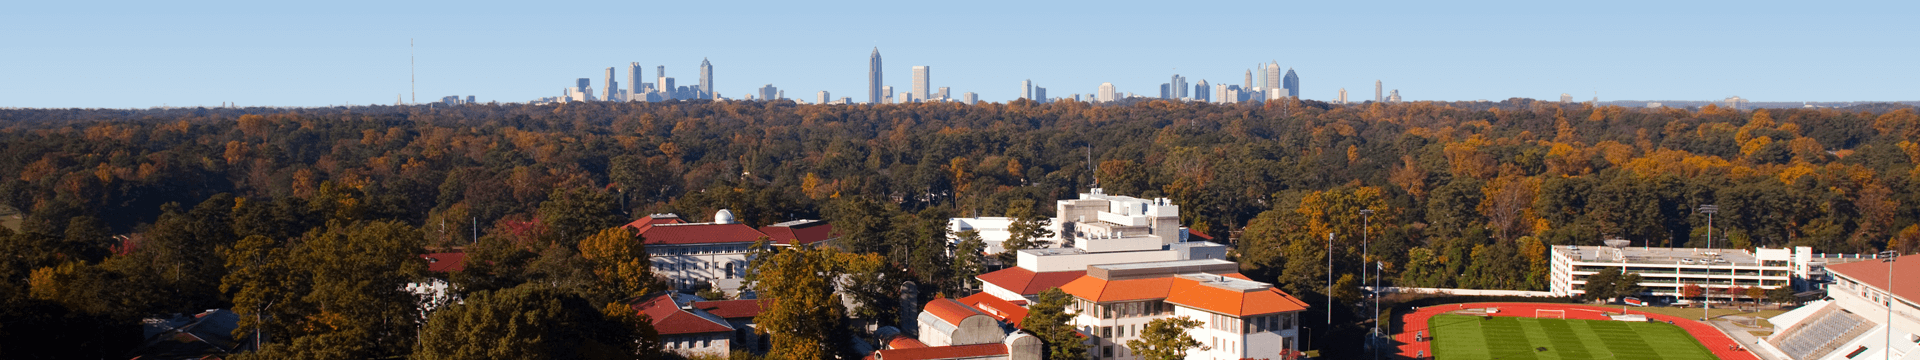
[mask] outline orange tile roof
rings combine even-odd
[[[741,300],[693,301],[693,306],[716,316],[729,319],[748,318],[754,318],[763,310],[766,300],[745,299]]]
[[[673,224],[684,223],[677,215],[669,214],[653,214],[633,221],[622,226],[637,231],[642,231],[649,227],[658,224]]]
[[[876,360],[919,360],[960,359],[999,356],[1008,355],[1008,349],[1006,345],[997,343],[983,344],[903,349],[880,350],[875,352],[873,356]]]
[[[726,332],[734,330],[731,326],[687,311],[679,308],[670,295],[663,294],[632,305],[631,308],[641,314],[647,315],[655,329],[662,335]]]
[[[1173,277],[1173,290],[1166,302],[1217,313],[1240,317],[1306,310],[1307,304],[1275,288],[1243,292],[1204,285],[1192,279]]]
[[[1060,287],[1086,274],[1085,270],[1076,271],[1046,272],[1037,273],[1018,267],[1012,267],[976,276],[980,280],[1023,295],[1035,295],[1049,288]]]
[[[464,270],[465,253],[455,252],[449,253],[433,253],[420,255],[424,258],[429,260],[429,271],[439,273],[451,272]]]
[[[1096,302],[1125,301],[1167,298],[1171,284],[1171,277],[1166,277],[1110,281],[1091,276],[1083,276],[1061,287],[1061,289],[1071,295]]]
[[[824,221],[814,220],[799,220],[765,226],[758,229],[769,237],[772,243],[779,244],[787,244],[797,242],[803,245],[827,240],[838,237],[832,225]]]
[[[960,303],[971,306],[998,320],[1018,327],[1028,312],[1027,309],[987,293],[983,292],[958,299]]]
[[[1882,261],[1874,261],[1870,260],[1826,266],[1828,270],[1839,273],[1876,289],[1887,289],[1889,264]],[[1909,276],[1920,273],[1920,255],[1908,255],[1896,258],[1892,266],[1892,274]],[[1902,280],[1893,282],[1892,294],[1897,297],[1912,301],[1920,301],[1920,284],[1913,281]]]
[[[1110,281],[1091,276],[1084,276],[1062,287],[1063,291],[1080,298],[1096,302],[1104,302],[1163,299],[1168,302],[1213,312],[1237,316],[1248,316],[1305,310],[1309,305],[1276,288],[1245,292],[1207,286],[1192,280],[1169,275],[1164,277]],[[1245,275],[1232,273],[1223,276],[1245,280]]]
[[[930,347],[919,340],[905,336],[896,336],[895,338],[888,342],[887,347],[890,349],[900,349],[923,348]]]
[[[986,315],[979,311],[952,299],[944,298],[940,298],[930,302],[924,307],[924,311],[931,313],[937,317],[953,325],[958,326],[965,318],[978,315],[982,316]]]

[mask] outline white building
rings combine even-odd
[[[1126,341],[1140,338],[1148,322],[1157,319],[1182,316],[1202,322],[1198,327],[1188,330],[1188,335],[1205,345],[1207,349],[1188,349],[1187,360],[1287,359],[1300,350],[1298,317],[1309,305],[1266,283],[1253,281],[1238,273],[1238,263],[1217,259],[1204,259],[1144,263],[1091,265],[1085,275],[1060,288],[1075,298],[1073,325],[1089,339],[1091,359],[1141,359],[1125,346]]]
[[[652,260],[655,274],[664,277],[672,288],[678,290],[690,290],[714,284],[715,280],[737,279],[742,277],[748,263],[748,251],[753,242],[765,239],[777,245],[808,245],[830,240],[832,236],[831,224],[813,220],[799,220],[770,225],[756,229],[736,221],[732,213],[725,209],[717,211],[712,222],[698,223],[686,223],[676,214],[653,214],[630,223],[624,226],[635,230],[642,239]],[[737,289],[719,289],[723,291],[737,291]]]
[[[907,337],[889,327],[882,331],[879,339],[885,348],[873,352],[869,359],[874,360],[1040,360],[1044,358],[1043,344],[1038,338],[1023,331],[1007,332],[998,318],[953,299],[940,298],[926,304],[917,317],[918,339]]]
[[[1104,194],[1101,189],[1095,188],[1076,199],[1057,201],[1057,214],[1061,215],[1049,226],[1056,234],[1048,240],[1055,247],[1021,250],[1016,255],[1016,266],[977,276],[984,292],[1017,304],[1026,304],[1034,300],[1039,292],[1063,285],[1085,274],[1090,265],[1225,258],[1225,245],[1202,241],[1188,241],[1188,229],[1179,226],[1178,207],[1166,199],[1144,199]],[[974,229],[987,239],[989,226],[1000,224],[972,219],[954,219],[962,221],[974,220]]]
[[[1769,290],[1790,285],[1800,290],[1817,289],[1826,278],[1825,266],[1830,263],[1841,263],[1862,260],[1859,256],[1812,253],[1809,247],[1790,249],[1756,249],[1752,251],[1732,249],[1668,248],[1582,246],[1552,246],[1550,291],[1559,296],[1584,296],[1585,279],[1605,268],[1618,268],[1624,273],[1638,273],[1642,279],[1640,285],[1646,288],[1644,295],[1671,298],[1679,297],[1686,285],[1698,285],[1714,296],[1725,296],[1727,289],[1754,287]]]
[[[1780,359],[1803,360],[1875,360],[1920,359],[1920,304],[1920,284],[1904,277],[1920,274],[1920,258],[1907,256],[1890,263],[1882,261],[1860,261],[1828,267],[1835,280],[1826,290],[1828,299],[1810,303],[1790,312],[1768,319],[1774,325],[1774,332],[1750,348],[1762,350]]]

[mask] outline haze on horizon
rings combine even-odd
[[[1031,79],[1051,96],[1092,93],[1105,81],[1124,91],[1150,96],[1175,73],[1197,82],[1238,84],[1255,64],[1273,61],[1300,73],[1303,99],[1329,100],[1345,87],[1353,100],[1370,100],[1375,79],[1411,100],[1499,100],[1517,96],[1555,101],[1561,93],[1604,100],[1715,100],[1735,95],[1755,101],[1920,101],[1910,84],[1920,82],[1920,48],[1910,45],[1920,32],[1909,20],[1920,2],[1854,1],[1821,4],[1734,2],[1676,3],[1671,2],[1579,3],[1483,2],[1465,5],[1418,2],[1215,2],[1203,4],[1156,2],[761,2],[717,7],[698,2],[636,4],[613,2],[566,6],[531,3],[434,1],[400,4],[366,1],[316,3],[194,2],[183,4],[107,1],[103,2],[31,2],[5,5],[11,18],[0,27],[0,67],[0,106],[32,108],[190,106],[310,106],[394,103],[396,95],[409,95],[409,38],[417,42],[417,103],[452,95],[475,95],[479,101],[522,102],[557,94],[577,78],[590,78],[598,90],[606,68],[641,62],[650,80],[659,64],[682,84],[693,83],[700,59],[712,59],[718,93],[737,99],[768,83],[787,91],[787,97],[811,100],[820,89],[839,97],[865,98],[866,55],[877,46],[885,58],[887,86],[909,88],[911,66],[931,66],[933,84],[996,102],[1016,98],[1021,80]]]

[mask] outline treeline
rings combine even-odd
[[[1323,296],[1327,233],[1335,233],[1334,272],[1352,274],[1379,260],[1389,283],[1411,286],[1543,289],[1547,246],[1620,239],[1656,246],[1706,246],[1706,218],[1692,209],[1717,204],[1715,247],[1808,246],[1824,252],[1912,251],[1920,242],[1913,177],[1920,171],[1920,117],[1910,108],[1874,112],[1827,109],[1643,109],[1511,100],[1502,102],[1340,105],[1293,101],[1226,105],[1150,101],[1108,107],[1078,102],[963,105],[950,103],[870,106],[808,106],[785,102],[596,103],[306,109],[200,109],[157,111],[3,110],[0,119],[0,203],[26,212],[21,229],[6,235],[0,287],[9,312],[131,321],[145,315],[242,306],[235,248],[281,249],[287,259],[335,254],[318,238],[397,237],[396,248],[468,246],[482,262],[455,281],[473,291],[521,291],[488,299],[598,305],[644,287],[584,258],[583,239],[647,213],[673,212],[697,221],[725,207],[754,227],[793,219],[826,218],[854,234],[849,250],[874,253],[922,286],[922,296],[964,288],[962,272],[939,265],[940,227],[945,216],[998,216],[1011,207],[1051,215],[1051,204],[1097,184],[1111,194],[1173,198],[1188,225],[1221,239],[1238,239],[1234,255],[1254,279],[1275,281],[1302,297]],[[382,281],[422,275],[401,259],[362,259],[370,266],[409,272]],[[566,299],[517,287],[530,282],[569,285]],[[411,341],[395,340],[372,357],[409,352]],[[1342,278],[1334,296],[1351,297],[1359,279]],[[9,321],[0,330],[9,335],[33,331]],[[331,298],[312,295],[308,310]]]

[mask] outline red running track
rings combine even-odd
[[[1429,306],[1401,316],[1402,331],[1394,334],[1392,339],[1399,344],[1397,357],[1410,360],[1423,352],[1430,359],[1433,355],[1431,344],[1432,331],[1426,332],[1427,338],[1416,342],[1414,336],[1427,329],[1429,320],[1432,316],[1457,310],[1491,308],[1500,309],[1494,316],[1533,317],[1535,310],[1566,310],[1565,317],[1569,319],[1609,320],[1603,313],[1608,312],[1620,313],[1620,308],[1570,304],[1534,303],[1469,303]],[[1685,318],[1628,310],[1627,313],[1644,315],[1654,321],[1670,321],[1684,329],[1718,357],[1725,360],[1760,360],[1746,350],[1734,350],[1729,347],[1738,343],[1710,325]]]

